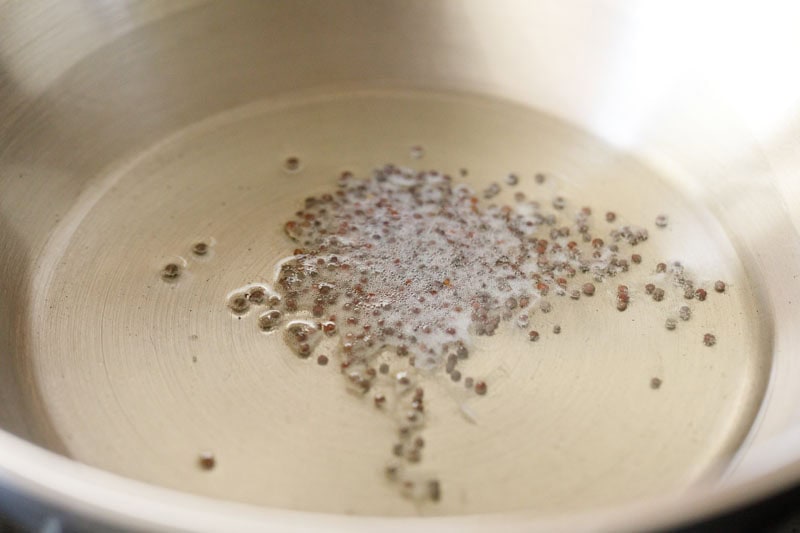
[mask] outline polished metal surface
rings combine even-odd
[[[5,506],[35,524],[43,509],[69,520],[132,528],[165,527],[207,531],[300,527],[358,528],[465,527],[636,529],[676,523],[736,505],[800,479],[800,365],[797,361],[800,254],[800,77],[791,66],[800,44],[800,9],[793,3],[690,3],[410,1],[305,0],[290,2],[130,2],[110,3],[0,2],[0,426],[0,480]],[[717,363],[714,385],[704,392],[718,403],[677,395],[665,407],[665,424],[696,417],[699,427],[675,429],[675,451],[630,464],[652,474],[657,464],[677,477],[630,492],[602,486],[586,489],[587,501],[606,489],[619,497],[539,508],[488,502],[472,517],[469,506],[444,509],[445,517],[395,519],[347,516],[347,503],[322,504],[323,491],[359,495],[358,490],[324,485],[305,502],[280,500],[283,485],[264,490],[232,471],[204,481],[173,458],[204,443],[203,425],[254,427],[253,432],[226,433],[225,450],[261,460],[243,443],[267,431],[235,408],[253,402],[286,402],[259,389],[255,376],[267,380],[281,365],[261,376],[251,343],[211,332],[210,338],[231,349],[231,356],[199,369],[146,358],[150,346],[169,347],[170,329],[155,324],[174,317],[177,309],[213,299],[217,285],[180,302],[162,294],[142,296],[134,283],[194,238],[218,237],[221,251],[236,251],[235,227],[199,228],[222,219],[209,203],[228,194],[207,175],[228,167],[238,174],[219,178],[243,187],[254,186],[272,154],[248,143],[278,124],[311,124],[328,109],[273,114],[283,103],[340,94],[352,117],[363,111],[352,95],[474,94],[510,102],[502,105],[435,103],[408,104],[432,138],[450,108],[461,115],[451,120],[465,132],[467,115],[488,134],[505,126],[493,120],[518,104],[575,125],[659,176],[667,203],[677,190],[708,231],[731,244],[707,255],[719,259],[738,282],[745,319],[727,325],[740,333],[742,356]],[[161,181],[187,185],[194,178],[210,185],[185,194],[204,210],[176,209],[177,229],[135,245],[130,264],[125,263],[123,231],[158,233],[159,202],[181,198],[156,188]],[[367,490],[361,514],[414,515],[414,511],[383,504],[383,492]],[[279,479],[304,461],[287,446],[285,460],[255,462]],[[377,103],[408,137],[415,128],[396,103]],[[302,196],[262,184],[274,211]],[[572,134],[541,119],[555,154]],[[391,157],[392,140],[377,129],[367,137],[381,157]],[[215,280],[219,288],[252,271],[221,260],[226,274]],[[613,437],[587,444],[587,456],[612,457]],[[228,403],[203,406],[201,397],[214,397],[229,371],[236,386],[218,397]],[[552,479],[583,475],[581,461],[567,461]],[[620,371],[596,370],[596,382],[633,375],[635,367]],[[146,343],[127,343],[125,334],[148,327],[154,324]],[[312,144],[319,153],[341,146],[322,134]],[[274,139],[276,157],[305,141]],[[604,436],[619,418],[598,416],[597,434]],[[137,315],[114,302],[140,300],[147,312]],[[321,403],[338,397],[312,377]],[[340,135],[357,143],[358,120]],[[234,360],[243,363],[252,380],[240,380]],[[469,136],[464,135],[458,157],[470,156]],[[636,203],[635,181],[622,195]],[[565,371],[542,367],[538,379]],[[319,164],[319,180],[335,169]],[[352,443],[363,437],[354,431],[343,442]],[[191,352],[174,343],[175,357]],[[326,453],[306,443],[304,453]],[[703,369],[683,368],[687,379]],[[85,321],[102,314],[101,326]]]

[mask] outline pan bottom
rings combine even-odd
[[[532,509],[543,514],[602,506],[680,489],[718,474],[742,443],[762,399],[770,362],[769,343],[756,296],[732,237],[680,181],[552,117],[510,103],[463,95],[381,91],[317,95],[252,104],[178,133],[100,175],[58,227],[36,270],[29,364],[58,443],[75,459],[138,480],[214,497],[290,509],[373,515],[462,514]],[[636,248],[643,261],[624,278],[633,291],[631,306],[622,314],[613,307],[617,280],[598,283],[596,297],[575,306],[565,297],[552,312],[530,317],[542,337],[535,343],[511,324],[494,336],[477,338],[466,369],[491,383],[490,394],[479,398],[441,376],[432,377],[426,393],[425,459],[417,468],[442,480],[442,501],[420,505],[399,497],[382,475],[395,438],[394,424],[363,399],[347,393],[336,365],[321,366],[293,356],[277,336],[265,336],[255,327],[256,315],[233,316],[225,306],[228,292],[249,282],[272,283],[276,263],[295,248],[282,229],[307,196],[333,191],[342,170],[362,176],[387,163],[446,172],[481,192],[513,171],[521,180],[513,191],[505,188],[495,200],[509,203],[515,190],[546,205],[559,195],[575,206],[590,205],[596,219],[613,210],[621,223],[647,227],[651,237]],[[672,293],[659,303],[643,292],[644,284],[659,280],[656,263],[680,261],[709,295],[705,302],[691,301],[693,316],[670,331],[663,324],[688,302]],[[170,261],[186,266],[176,283],[164,283],[159,272]],[[198,454],[209,449],[215,456],[213,469],[198,468]],[[190,252],[197,241],[212,245],[203,257]],[[669,214],[667,228],[654,226],[656,215]],[[724,294],[712,291],[717,278],[728,283]],[[716,346],[702,344],[706,332],[716,335]],[[286,159],[295,157],[298,168],[287,173]],[[547,174],[544,184],[533,178],[539,171]],[[474,421],[464,420],[464,405]]]

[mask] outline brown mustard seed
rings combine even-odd
[[[485,395],[488,389],[487,384],[483,381],[479,381],[475,383],[474,388],[475,388],[475,392],[480,395]]]
[[[703,337],[703,342],[705,346],[709,346],[710,347],[715,345],[716,343],[716,338],[713,334],[709,333],[705,333]]]
[[[532,341],[536,341],[539,339],[539,335],[538,331],[532,330],[529,333],[529,340]]]
[[[546,175],[543,173],[537,173],[534,177],[536,183],[539,184],[543,184],[546,180]]]
[[[701,288],[695,291],[695,297],[700,301],[705,301],[707,297],[707,291]]]
[[[457,370],[454,370],[450,375],[452,381],[455,382],[459,382],[461,379],[461,372]]]
[[[464,381],[465,388],[469,389],[473,387],[474,383],[474,379],[471,377],[467,377]]]
[[[317,357],[317,361],[318,365],[323,366],[327,365],[329,361],[329,359],[326,355],[322,354]]]
[[[681,306],[678,313],[681,320],[686,321],[690,320],[691,316],[691,309],[687,306]]]
[[[656,288],[654,284],[650,283],[649,283],[645,285],[645,293],[649,295],[652,295]]]
[[[722,281],[721,280],[717,280],[714,285],[714,288],[716,292],[721,293],[725,292],[726,288],[726,284]]]
[[[376,407],[380,407],[381,406],[385,403],[386,399],[386,397],[382,394],[376,394],[374,397],[374,403]]]
[[[384,472],[387,479],[391,481],[396,481],[399,475],[399,467],[395,465],[390,465],[385,468]]]
[[[209,451],[202,451],[198,456],[197,462],[201,469],[208,471],[213,469],[216,465],[216,461],[215,457],[213,453]]]
[[[180,276],[181,268],[180,266],[174,263],[169,263],[162,268],[161,273],[161,278],[167,281],[171,281],[176,279]]]
[[[192,247],[192,251],[195,255],[202,256],[207,255],[209,247],[205,242],[197,242]]]
[[[379,365],[379,372],[382,374],[388,374],[388,373],[390,369],[389,365],[387,363],[383,363]]]
[[[586,283],[582,286],[582,290],[585,295],[590,296],[594,295],[595,291],[595,287],[594,284],[590,283]]]
[[[249,309],[251,303],[242,295],[236,295],[230,299],[228,306],[233,313],[239,315],[246,313]]]
[[[254,288],[246,295],[248,300],[255,305],[261,305],[265,303],[267,299],[264,289],[260,288]]]
[[[641,255],[637,254],[632,254],[631,257],[631,262],[635,264],[640,264],[642,261],[642,259]]]
[[[677,326],[677,322],[676,320],[672,318],[668,318],[665,322],[665,328],[668,330],[675,330]]]
[[[667,266],[666,264],[662,262],[663,263],[658,263],[656,266],[656,272],[658,273],[662,273],[666,272]]]
[[[658,301],[659,302],[663,300],[665,295],[665,291],[664,290],[660,288],[656,288],[653,293],[652,296],[654,301]]]
[[[284,163],[284,167],[285,171],[294,172],[300,169],[300,159],[295,156],[290,156],[285,159]]]
[[[606,221],[610,223],[615,221],[616,219],[616,214],[613,212],[610,211],[606,213],[605,217]]]
[[[561,332],[561,326],[559,325],[554,325],[553,328],[553,333],[556,334],[560,334]]]
[[[280,324],[282,317],[281,312],[276,310],[270,310],[261,314],[258,319],[258,326],[262,331],[266,332],[270,332],[275,330]]]
[[[439,480],[430,480],[428,483],[428,495],[431,501],[435,502],[439,502],[441,498],[441,488]]]
[[[662,380],[661,379],[657,377],[653,377],[650,382],[650,385],[651,389],[655,389],[653,390],[659,389],[662,384]]]
[[[655,224],[657,227],[662,228],[666,227],[668,223],[668,219],[667,215],[658,215],[655,220]]]
[[[624,311],[626,310],[628,306],[627,302],[620,299],[618,299],[616,306],[617,310],[620,311]]]

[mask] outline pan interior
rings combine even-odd
[[[368,91],[309,95],[248,105],[175,134],[98,176],[58,227],[36,269],[28,362],[52,428],[52,446],[83,462],[136,479],[199,494],[281,508],[341,513],[394,515],[479,513],[531,509],[544,514],[621,502],[687,487],[717,470],[742,444],[762,398],[771,358],[764,315],[734,241],[685,185],[559,120],[508,102],[456,94],[386,91]],[[401,498],[382,475],[394,441],[393,424],[367,401],[347,393],[336,365],[322,367],[291,355],[278,337],[260,334],[253,312],[239,319],[226,309],[226,294],[249,282],[272,282],[275,264],[295,248],[281,229],[307,196],[334,191],[337,176],[346,169],[361,177],[388,163],[444,171],[480,190],[514,172],[521,177],[516,189],[545,204],[560,195],[575,205],[590,205],[597,216],[612,210],[625,222],[649,228],[651,238],[637,247],[644,260],[625,280],[633,288],[648,282],[658,261],[681,261],[703,286],[725,279],[729,290],[694,305],[693,319],[668,332],[663,321],[685,302],[670,297],[658,304],[639,294],[624,314],[613,308],[614,279],[600,285],[592,302],[557,301],[558,313],[531,317],[543,337],[535,344],[518,328],[505,324],[497,336],[480,339],[465,368],[490,382],[490,393],[480,399],[442,377],[430,379],[425,456],[419,468],[437,474],[443,485],[439,504],[419,506]],[[158,275],[165,262],[185,260],[189,266],[177,284],[165,284]],[[218,462],[211,472],[197,468],[197,454],[212,449]],[[213,243],[210,255],[194,258],[189,249],[197,241]],[[287,157],[298,156],[302,169],[289,175],[282,166]],[[670,226],[660,231],[652,223],[661,212],[669,215]],[[709,349],[701,340],[711,330],[718,343]],[[475,414],[472,424],[459,413],[463,403]],[[425,148],[421,160],[410,157],[414,144]],[[513,193],[506,186],[498,199],[509,202]],[[545,184],[535,183],[536,172],[548,172]],[[650,388],[654,376],[663,381],[659,390]],[[557,322],[562,334],[550,333]]]

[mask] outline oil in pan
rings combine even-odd
[[[53,267],[38,286],[36,349],[50,356],[30,360],[60,443],[76,459],[134,478],[210,496],[291,509],[375,515],[459,514],[536,508],[542,514],[619,502],[694,484],[737,449],[753,421],[769,370],[769,350],[758,317],[758,300],[724,228],[686,190],[635,159],[552,117],[506,102],[463,95],[376,91],[317,95],[249,106],[206,121],[171,137],[107,173],[66,220],[50,251]]]

